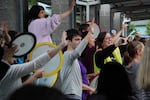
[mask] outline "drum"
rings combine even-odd
[[[36,44],[36,38],[32,33],[26,32],[28,33],[21,33],[14,38],[14,40],[12,40],[10,44],[14,44],[17,45],[17,49],[18,49],[16,53],[15,52],[14,57],[21,57],[25,55],[26,55],[32,51]]]
[[[45,70],[43,74],[43,77],[37,80],[36,83],[36,84],[40,85],[39,84],[48,86],[52,87],[56,81],[57,80],[57,76],[58,72],[61,68],[63,63],[63,55],[61,50],[60,52],[53,57],[48,63],[43,66],[43,67]],[[48,50],[56,48],[56,45],[53,44],[49,42],[44,42],[37,44],[35,47],[29,55],[29,60],[32,60],[36,58],[43,53],[47,52]]]

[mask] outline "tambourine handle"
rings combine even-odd
[[[96,23],[94,23],[94,36],[96,39],[99,34],[101,30],[99,25]],[[87,23],[87,24],[91,24],[91,21],[90,21],[88,22]]]

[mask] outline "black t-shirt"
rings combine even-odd
[[[0,62],[0,80],[4,77],[8,70],[10,66],[7,64],[1,61]]]

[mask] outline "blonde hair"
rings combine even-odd
[[[137,54],[137,53],[138,50],[142,50],[144,46],[144,44],[142,42],[138,41],[134,41],[130,42],[127,46],[127,50],[124,54],[124,63],[123,61],[124,65],[129,65],[129,63],[130,63],[136,58]]]
[[[140,90],[141,89],[145,89],[150,88],[150,41],[149,39],[146,43],[144,50],[144,53],[143,53],[140,66],[137,72],[137,84]]]

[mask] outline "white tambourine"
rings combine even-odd
[[[43,66],[43,67],[45,70],[43,74],[44,77],[48,77],[53,75],[57,73],[61,68],[63,63],[63,55],[61,50],[60,52],[53,57],[48,63]],[[56,45],[53,44],[49,42],[44,42],[37,44],[33,50],[29,55],[29,60],[32,60],[36,58],[40,55],[48,51],[48,50],[56,48]]]
[[[113,28],[110,30],[110,32],[113,36],[114,35],[117,33],[117,29]]]
[[[32,51],[36,44],[36,38],[32,33],[26,32],[28,33],[21,33],[15,37],[15,39],[11,41],[11,44],[13,44],[17,45],[17,51],[14,55],[14,57],[21,57],[25,55],[26,55]]]

